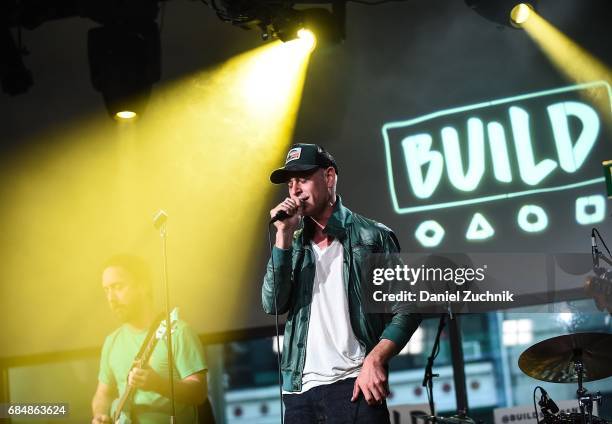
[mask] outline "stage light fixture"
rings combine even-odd
[[[136,112],[129,110],[124,110],[116,113],[114,117],[119,120],[126,121],[134,120],[138,115]]]
[[[303,18],[301,13],[293,9],[280,9],[274,11],[269,22],[264,25],[263,33],[262,38],[271,38],[278,39],[284,42],[290,41],[298,38],[298,32],[303,26]]]
[[[331,6],[323,7],[298,8],[304,2],[295,2],[269,1],[263,0],[251,1],[222,0],[210,3],[219,18],[241,28],[259,30],[263,40],[276,39],[286,42],[298,38],[298,32],[302,29],[307,29],[317,35],[317,40],[322,44],[338,43],[344,40],[345,34],[346,1],[340,0],[319,3],[329,3]]]
[[[483,17],[502,26],[506,26],[514,28],[521,28],[530,16],[533,11],[537,10],[537,0],[531,0],[528,2],[520,2],[516,0],[465,0],[466,5]]]
[[[527,3],[521,3],[513,7],[510,14],[510,20],[512,25],[518,28],[522,27],[522,26],[529,18],[533,9],[531,5]]]
[[[304,45],[309,51],[311,51],[315,49],[317,43],[317,39],[315,35],[311,30],[304,28],[303,28],[298,31],[298,38]]]
[[[302,10],[302,28],[309,31],[314,35],[316,34],[316,42],[325,45],[330,45],[339,43],[343,41],[345,37],[345,10],[343,5],[329,9],[321,8],[313,8]]]
[[[129,25],[110,24],[90,30],[88,34],[88,52],[91,80],[94,88],[102,94],[106,108],[110,116],[114,118],[125,119],[118,116],[120,112],[130,111],[138,116],[142,115],[148,102],[153,84],[160,79],[161,72],[160,43],[158,27],[154,21]]]

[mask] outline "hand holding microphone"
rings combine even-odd
[[[277,229],[275,246],[279,248],[286,249],[290,247],[293,233],[297,228],[302,217],[303,207],[303,202],[307,199],[302,199],[297,197],[293,198],[288,197],[270,211],[271,223],[273,223]]]

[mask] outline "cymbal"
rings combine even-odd
[[[582,361],[584,370],[583,375],[584,382],[597,380],[612,376],[612,334],[591,332],[589,333],[581,333],[569,334],[551,338],[540,342],[526,349],[519,358],[518,364],[521,370],[530,377],[543,381],[561,383],[572,383],[578,381],[578,376],[573,365],[578,358]]]

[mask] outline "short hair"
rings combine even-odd
[[[106,260],[103,267],[104,270],[110,267],[120,267],[129,273],[136,283],[147,289],[152,296],[152,280],[150,267],[144,259],[136,255],[121,253],[113,256]]]

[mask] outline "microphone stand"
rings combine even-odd
[[[612,261],[609,259],[598,249],[596,239],[596,235],[602,243],[608,253],[612,258],[612,254],[605,243],[601,236],[599,232],[596,228],[592,228],[591,234],[592,246],[591,250],[592,256],[593,266],[593,270],[597,276],[601,277],[607,273],[605,268],[599,266],[599,261],[600,259],[607,263],[608,265],[612,265]]]
[[[165,304],[166,326],[167,362],[168,360],[168,375],[170,387],[171,413],[170,420],[170,424],[176,424],[176,418],[173,370],[174,366],[172,343],[172,326],[170,318],[169,287],[167,265],[167,231],[166,227],[167,219],[167,215],[162,209],[154,217],[154,227],[159,230],[162,241],[163,271],[163,278],[165,289]]]
[[[435,419],[435,409],[433,395],[433,378],[439,376],[439,374],[433,374],[433,367],[434,361],[438,354],[441,334],[445,324],[446,314],[441,314],[438,328],[431,354],[428,358],[422,383],[422,386],[426,388],[428,396],[428,400],[432,417]]]
[[[599,264],[598,260],[600,259],[607,263],[607,264],[612,266],[612,261],[603,255],[604,254],[595,247],[593,253],[594,261],[597,261],[597,265],[594,266],[594,271],[600,275],[601,275],[605,273],[605,269],[604,268],[599,266]]]

